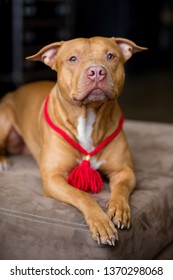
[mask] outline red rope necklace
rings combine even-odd
[[[81,153],[86,156],[85,160],[82,161],[80,165],[75,168],[70,174],[67,180],[68,183],[73,186],[81,190],[86,191],[91,191],[95,193],[99,192],[101,190],[103,183],[100,174],[95,170],[91,168],[90,163],[90,157],[95,155],[101,150],[108,144],[118,135],[122,128],[124,120],[124,116],[122,115],[117,128],[115,131],[102,142],[93,150],[89,152],[82,147],[81,145],[76,142],[61,129],[54,124],[50,118],[49,114],[48,113],[48,106],[49,96],[48,96],[45,101],[44,106],[44,117],[48,125],[55,131],[60,135],[71,145]]]

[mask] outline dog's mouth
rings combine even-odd
[[[90,101],[100,101],[104,100],[107,96],[107,94],[100,89],[98,88],[95,89],[88,93],[86,97],[83,99],[88,99]]]
[[[103,102],[110,99],[113,99],[114,97],[110,92],[102,90],[103,89],[97,88],[95,88],[90,91],[84,94],[80,97],[77,97],[73,96],[73,101],[85,104],[91,102]]]

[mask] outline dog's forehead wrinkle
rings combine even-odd
[[[109,39],[104,41],[104,42],[98,37],[93,37],[88,39],[86,38],[81,38],[65,42],[61,48],[59,54],[60,58],[61,57],[61,53],[65,53],[66,56],[70,56],[74,55],[78,56],[82,58],[84,57],[86,59],[87,57],[92,60],[103,57],[104,54],[115,51],[115,47]]]
[[[76,40],[76,44],[72,44],[71,42],[67,43],[68,44],[64,46],[68,49],[68,52],[72,52],[74,51],[81,52],[92,53],[96,53],[100,52],[105,51],[111,47],[114,47],[108,42],[110,41],[103,43],[102,41],[89,39],[83,38],[85,39],[80,39]]]

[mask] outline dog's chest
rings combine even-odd
[[[80,144],[83,148],[89,152],[90,152],[95,148],[93,144],[92,135],[93,130],[95,121],[96,121],[96,115],[93,109],[89,108],[87,111],[86,118],[85,118],[81,116],[78,119],[77,131],[78,133],[77,138]],[[97,169],[99,168],[102,163],[100,160],[100,162],[96,160],[96,157],[92,156],[90,161],[91,163],[92,168]]]
[[[91,109],[89,108],[87,111],[86,118],[85,118],[81,116],[78,119],[77,131],[78,133],[77,138],[81,146],[89,152],[94,149],[93,144],[92,138],[93,126],[95,122],[96,118],[96,116],[95,112]]]

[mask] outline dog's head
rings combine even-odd
[[[65,42],[56,42],[46,46],[33,56],[27,57],[30,60],[38,60],[43,62],[54,70],[56,70],[58,74],[58,85],[60,92],[67,101],[80,105],[99,104],[115,98],[120,94],[124,83],[124,64],[134,53],[146,50],[145,48],[138,46],[133,42],[127,39],[121,38],[94,37],[89,39],[82,38],[70,40]]]

